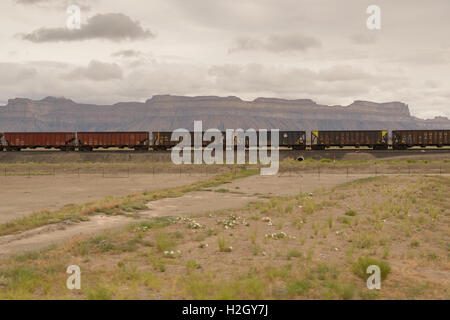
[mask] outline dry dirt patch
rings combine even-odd
[[[4,222],[42,210],[55,210],[69,204],[78,204],[102,199],[108,196],[124,196],[130,194],[157,190],[185,185],[205,179],[205,175],[197,174],[148,174],[132,174],[127,176],[127,172],[114,175],[90,174],[80,176],[73,174],[50,176],[0,176],[0,223]]]

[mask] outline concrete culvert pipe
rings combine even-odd
[[[303,156],[299,156],[299,158],[298,156],[296,160],[300,162],[303,161],[304,161],[304,157]]]

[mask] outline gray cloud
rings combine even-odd
[[[263,39],[259,39],[250,37],[243,37],[236,39],[233,45],[229,50],[229,53],[232,53],[242,51],[249,51],[256,50],[273,52],[277,53],[280,52],[301,51],[305,51],[311,48],[316,48],[321,47],[321,43],[318,39],[301,34],[278,35],[274,34]]]
[[[425,83],[424,83],[427,88],[434,89],[439,88],[439,83],[433,80],[426,80]],[[450,94],[449,97],[450,99]]]
[[[367,80],[375,77],[362,69],[346,65],[339,65],[314,71],[308,68],[297,68],[269,67],[259,64],[254,63],[246,65],[217,65],[210,68],[210,75],[221,77],[232,78],[246,77],[250,76],[256,78],[251,80],[252,83],[264,81],[262,80],[254,81],[263,75],[263,78],[268,80],[276,78],[282,87],[290,83],[295,87],[298,87],[299,81],[304,82],[308,82],[319,81],[323,82],[352,81],[356,81]]]
[[[351,41],[356,44],[361,45],[375,44],[377,41],[376,33],[372,31],[372,32],[361,33],[355,34],[350,37]]]
[[[417,49],[413,51],[400,54],[396,53],[386,58],[386,61],[390,61],[394,63],[401,64],[408,64],[416,66],[421,65],[426,66],[430,66],[449,65],[450,61],[450,50],[442,49]]]
[[[37,72],[35,68],[29,66],[13,63],[0,63],[0,68],[2,71],[2,75],[0,78],[0,85],[15,85],[32,79],[37,76]]]
[[[382,78],[373,76],[363,70],[349,66],[336,66],[315,71],[308,68],[276,67],[253,63],[246,65],[237,65],[233,64],[212,66],[209,71],[209,75],[213,78],[215,85],[225,91],[241,93],[254,96],[263,95],[298,98],[299,96],[316,98],[331,95],[339,97],[349,98],[347,96],[358,97],[369,92],[369,88],[373,85],[377,84]],[[331,103],[342,102],[336,98],[336,102],[328,101]]]
[[[66,28],[41,28],[28,34],[22,35],[22,38],[36,43],[47,42],[72,41],[95,39],[104,39],[113,41],[134,40],[156,37],[150,30],[144,29],[138,21],[134,21],[129,17],[121,13],[111,13],[109,14],[99,14],[92,17],[87,20],[86,24],[82,25],[80,29],[70,30]]]
[[[63,76],[63,79],[70,80],[74,80],[87,79],[95,81],[106,81],[116,79],[120,79],[124,76],[122,70],[118,64],[112,63],[113,64],[101,62],[96,60],[92,60],[87,67],[83,67],[77,68],[67,74]]]
[[[135,50],[130,49],[126,50],[121,50],[113,53],[110,55],[114,57],[131,58],[140,57],[142,54],[142,52]]]
[[[354,67],[347,65],[337,65],[339,66],[334,66],[330,68],[317,72],[316,77],[318,80],[331,82],[338,81],[349,81],[360,80],[371,79],[373,76],[367,72],[359,68]]]

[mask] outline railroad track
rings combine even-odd
[[[337,149],[315,150],[308,149],[306,150],[298,150],[280,149],[279,153],[288,153],[297,154],[301,153],[310,154],[321,154],[334,153],[338,154],[353,153],[385,154],[402,154],[406,155],[411,154],[436,153],[434,154],[450,153],[450,148],[432,149],[428,149],[423,149],[391,150],[393,149],[383,150],[361,149]],[[171,150],[146,151],[126,150],[95,150],[87,152],[51,150],[21,150],[23,151],[9,152],[0,152],[0,155],[10,154],[17,155],[21,155],[65,154],[79,154],[83,155],[96,154],[170,154]]]

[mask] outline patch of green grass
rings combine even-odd
[[[261,299],[263,295],[264,291],[265,285],[258,277],[252,275],[248,276],[248,275],[238,280],[231,284],[236,290],[239,294],[241,299]]]
[[[364,233],[355,238],[355,246],[361,249],[366,249],[371,247],[376,243],[375,239],[372,235]]]
[[[257,256],[261,254],[262,253],[262,249],[259,245],[255,243],[255,244],[252,245],[251,249],[254,256]]]
[[[338,221],[344,224],[351,225],[351,219],[347,217],[338,217]]]
[[[291,264],[289,264],[279,267],[274,267],[270,266],[265,268],[265,274],[268,279],[273,280],[278,278],[281,279],[286,279],[290,277],[292,266]]]
[[[376,265],[380,268],[381,278],[382,280],[386,279],[388,275],[391,271],[391,268],[388,262],[382,260],[378,260],[374,258],[370,257],[361,257],[363,256],[359,257],[357,262],[355,262],[352,266],[352,270],[354,274],[365,280],[370,276],[367,272],[367,268],[372,265]]]
[[[431,252],[427,254],[427,260],[432,261],[438,260],[438,255],[436,253],[432,252]]]
[[[206,235],[209,236],[214,236],[218,234],[218,231],[215,229],[209,229],[206,231]]]
[[[315,271],[319,280],[336,279],[338,278],[339,272],[337,268],[333,266],[331,266],[325,263],[319,263]]]
[[[147,221],[145,221],[137,223],[130,224],[129,229],[130,230],[138,232],[144,232],[151,229],[158,228],[162,228],[168,226],[174,222],[173,217],[169,217],[165,216],[167,217],[155,217]]]
[[[182,278],[181,278],[179,282],[179,286],[184,289],[189,298],[198,299],[204,300],[212,297],[217,289],[217,285],[207,276],[201,275],[197,273],[194,273]]]
[[[345,212],[345,215],[348,216],[355,216],[357,215],[356,211],[352,210],[349,210]]]
[[[351,284],[343,284],[339,287],[338,292],[339,296],[344,300],[349,300],[353,298],[355,294],[355,287]]]
[[[424,282],[422,283],[413,283],[408,285],[407,292],[408,296],[413,299],[417,299],[422,295],[431,287],[430,283]]]
[[[221,252],[230,252],[232,251],[232,247],[227,245],[229,244],[227,242],[224,238],[218,238],[218,244],[220,253]]]
[[[322,204],[317,202],[312,199],[306,198],[303,202],[303,211],[307,213],[307,214],[311,214],[315,212],[316,211],[320,210],[324,207],[323,206]]]
[[[287,259],[290,260],[292,258],[302,258],[304,257],[303,253],[297,250],[293,249],[294,250],[290,250],[287,254]]]
[[[303,280],[299,280],[289,281],[286,285],[288,293],[292,296],[303,295],[307,293],[312,287],[313,286],[311,281],[309,280],[305,279]]]
[[[111,251],[120,250],[120,247],[116,245],[110,237],[110,234],[106,233],[87,240],[79,242],[75,247],[74,245],[73,251],[75,254],[79,254],[85,256],[91,253],[100,252],[106,252]]]
[[[181,231],[176,231],[171,235],[176,239],[183,239],[184,237],[183,233],[179,232]]]
[[[286,206],[284,210],[285,213],[292,213],[294,206],[295,202],[294,201],[290,201]]]
[[[31,266],[17,266],[1,271],[0,272],[0,278],[3,277],[6,279],[6,286],[7,290],[22,294],[30,294],[34,292],[41,283],[42,277],[36,268]]]
[[[361,299],[362,300],[372,300],[376,299],[380,297],[380,292],[376,290],[371,290],[365,289],[367,290],[362,290],[359,292],[359,296]]]
[[[200,264],[193,260],[189,260],[188,262],[187,260],[186,266],[188,270],[199,269],[203,268],[202,267]]]
[[[416,240],[415,240],[411,242],[410,245],[412,247],[419,247],[420,246],[420,242]]]
[[[169,251],[173,250],[175,248],[176,244],[174,240],[170,234],[163,232],[156,234],[156,247],[160,252]]]
[[[333,225],[333,220],[332,216],[329,216],[327,222],[329,229],[332,229]]]
[[[32,260],[35,260],[39,258],[40,254],[40,252],[36,251],[31,251],[33,252],[29,252],[15,256],[14,259],[15,260],[18,262],[24,262]]]
[[[109,300],[111,299],[113,294],[112,293],[107,287],[100,285],[93,288],[88,289],[87,294],[88,299],[91,300]]]

